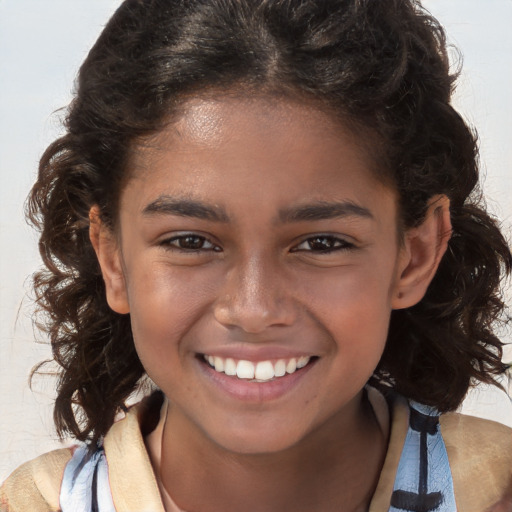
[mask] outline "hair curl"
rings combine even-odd
[[[501,343],[492,330],[505,308],[499,294],[500,280],[512,267],[512,255],[495,221],[487,214],[478,196],[477,138],[449,103],[456,75],[450,74],[444,31],[416,0],[126,0],[112,17],[80,69],[75,97],[66,116],[66,134],[49,147],[41,159],[38,179],[28,199],[28,217],[41,232],[40,250],[46,268],[35,275],[35,287],[52,345],[54,358],[61,367],[54,417],[59,434],[70,433],[78,439],[95,441],[109,429],[116,414],[145,373],[134,348],[129,316],[116,314],[107,305],[103,280],[89,237],[89,209],[97,203],[103,220],[115,230],[118,200],[127,176],[127,155],[138,138],[155,132],[176,115],[185,99],[208,90],[238,89],[245,92],[276,93],[314,100],[339,118],[352,121],[379,141],[380,174],[393,182],[399,194],[402,225],[406,228],[420,224],[430,198],[439,193],[450,197],[453,232],[447,253],[424,299],[413,308],[393,312],[385,351],[374,378],[391,384],[403,395],[446,411],[458,406],[473,378],[487,383],[503,371]]]

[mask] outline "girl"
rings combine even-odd
[[[506,370],[493,328],[504,307],[499,295],[500,280],[512,269],[512,255],[498,227],[478,202],[475,137],[449,103],[455,77],[449,74],[443,29],[416,2],[404,0],[215,0],[126,0],[110,21],[81,68],[76,96],[69,110],[66,134],[46,150],[29,201],[29,218],[41,230],[40,248],[47,269],[34,279],[40,305],[46,314],[55,360],[62,366],[54,415],[58,431],[84,442],[83,446],[51,452],[19,468],[3,485],[0,504],[7,511],[309,511],[456,511],[510,510],[512,506],[512,432],[507,427],[454,413],[473,380],[489,382]],[[149,377],[158,390],[130,410],[124,403]]]

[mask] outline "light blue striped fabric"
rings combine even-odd
[[[109,485],[107,464],[103,448],[99,448],[89,456],[86,446],[81,446],[75,452],[65,469],[60,496],[60,505],[63,512],[116,512],[113,502]]]
[[[390,512],[456,512],[456,507],[452,476],[445,444],[441,434],[439,423],[439,415],[436,409],[410,401],[411,419],[416,418],[420,424],[425,423],[430,426],[430,434],[424,430],[423,434],[412,427],[410,423],[400,460],[395,481],[393,497]],[[420,475],[421,453],[424,449],[423,475],[424,485],[420,485]],[[424,445],[422,449],[422,435]]]

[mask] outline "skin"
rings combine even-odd
[[[434,197],[423,224],[399,237],[396,192],[375,178],[376,163],[349,131],[318,109],[289,100],[222,98],[189,100],[180,119],[134,149],[130,167],[131,175],[121,195],[118,228],[115,234],[100,223],[97,206],[91,210],[91,238],[102,268],[110,307],[121,314],[130,313],[137,352],[147,372],[171,403],[162,435],[160,479],[179,507],[192,512],[211,512],[240,509],[250,511],[367,510],[384,458],[386,441],[362,392],[384,351],[391,309],[408,307],[420,301],[445,250],[450,231],[448,199]],[[288,355],[314,356],[300,377],[271,397],[249,393],[246,381],[232,395],[203,360],[201,353],[257,361]]]

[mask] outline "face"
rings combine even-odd
[[[114,311],[130,314],[137,351],[148,374],[173,404],[170,412],[208,439],[229,450],[250,453],[281,450],[300,442],[323,425],[342,423],[357,413],[362,389],[377,365],[385,345],[389,321],[404,264],[404,253],[398,241],[395,191],[378,182],[372,173],[374,163],[349,132],[320,110],[291,102],[262,99],[244,99],[190,100],[180,120],[135,149],[131,164],[132,175],[121,195],[118,232],[102,260],[109,302]]]

